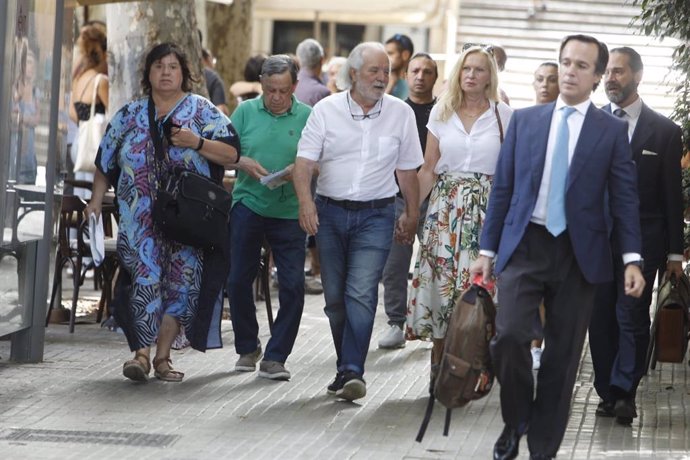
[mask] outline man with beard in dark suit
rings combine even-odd
[[[628,136],[637,170],[642,244],[643,270],[646,286],[640,299],[623,294],[622,267],[618,242],[613,238],[614,281],[598,286],[589,331],[590,348],[595,374],[594,386],[602,401],[595,412],[600,416],[616,417],[618,424],[629,425],[636,416],[635,393],[640,380],[645,373],[645,360],[650,338],[650,322],[649,311],[656,272],[680,275],[682,271],[683,249],[683,224],[681,184],[681,167],[682,145],[680,128],[669,119],[655,112],[642,102],[637,90],[643,74],[643,65],[640,55],[630,47],[612,49],[604,76],[606,94],[610,102],[604,109],[628,123]]]

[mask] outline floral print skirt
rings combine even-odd
[[[457,299],[461,293],[471,285],[469,274],[470,264],[478,257],[480,232],[485,216],[491,184],[491,176],[478,173],[444,173],[439,176],[432,190],[423,230],[423,235],[417,254],[407,312],[406,336],[408,340],[420,339],[427,340],[444,338],[448,322]]]

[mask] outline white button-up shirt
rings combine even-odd
[[[431,111],[427,125],[429,132],[435,136],[439,142],[440,157],[434,169],[435,174],[450,172],[494,174],[501,146],[501,136],[496,111],[496,102],[490,102],[489,108],[477,119],[468,133],[456,112],[445,122],[439,119],[440,106],[436,105]],[[503,132],[505,135],[513,110],[503,102],[499,102],[497,111],[500,118]]]
[[[398,190],[394,176],[395,169],[414,170],[423,163],[423,158],[414,113],[408,104],[388,94],[369,112],[369,116],[381,110],[378,117],[354,121],[353,116],[363,115],[362,108],[349,96],[349,90],[323,99],[315,105],[304,129],[299,143],[297,156],[319,162],[319,173],[316,190],[317,194],[339,200],[367,201],[395,196]]]

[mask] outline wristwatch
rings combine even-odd
[[[637,266],[640,270],[641,272],[644,268],[644,259],[640,258],[640,259],[633,261],[631,261],[625,264],[626,268],[629,265],[633,265]]]

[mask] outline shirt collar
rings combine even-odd
[[[585,116],[591,104],[591,99],[589,98],[584,101],[576,105],[569,107],[573,107],[578,112]],[[569,106],[562,99],[560,95],[556,101],[555,110],[556,111],[560,110],[562,107]]]
[[[281,117],[285,116],[292,115],[294,109],[297,102],[296,98],[293,93],[291,97],[291,105],[289,109],[285,113],[278,115],[276,115],[269,111],[266,107],[264,103],[263,95],[259,96],[260,100],[259,109],[264,111],[270,115],[277,118],[277,117]]]
[[[635,119],[639,117],[641,113],[643,103],[641,97],[638,97],[636,100],[624,108],[615,103],[611,102],[611,113],[613,113],[616,109],[620,108],[625,111],[626,115],[631,119]]]

